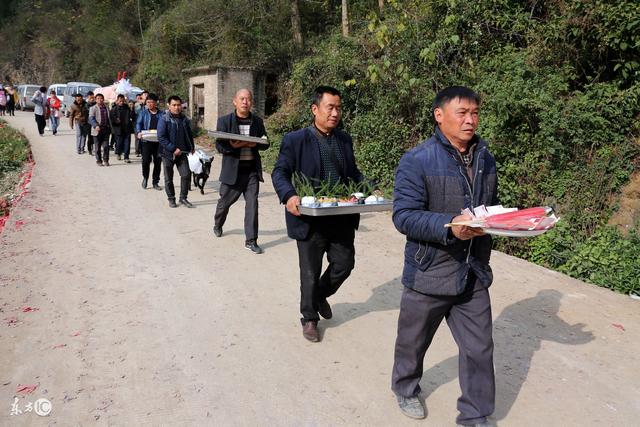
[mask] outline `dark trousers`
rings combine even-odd
[[[168,198],[168,200],[175,200],[175,190],[173,182],[174,166],[175,164],[180,176],[180,200],[187,200],[190,180],[191,172],[189,166],[187,154],[183,153],[172,159],[163,158],[165,190]]]
[[[115,135],[116,144],[115,151],[116,154],[124,154],[124,159],[129,159],[130,151],[131,134],[125,134]]]
[[[352,226],[341,226],[327,222],[320,225],[312,225],[310,233],[306,240],[297,240],[300,272],[300,311],[302,315],[302,322],[313,320],[319,320],[318,311],[318,303],[336,293],[340,286],[349,276],[355,265],[355,250],[354,246],[355,230]],[[323,259],[325,252],[329,263],[325,271],[321,276]]]
[[[42,134],[43,136],[46,125],[46,121],[44,115],[35,114],[35,120],[37,124],[38,131],[41,136]]]
[[[246,243],[256,242],[258,235],[258,202],[259,184],[258,173],[255,171],[255,167],[250,168],[240,168],[238,172],[238,177],[234,185],[220,184],[220,195],[214,216],[214,223],[216,227],[222,227],[226,220],[230,208],[243,194],[245,201],[245,206],[244,227]]]
[[[430,296],[405,288],[402,294],[392,376],[392,390],[398,395],[408,397],[417,395],[421,390],[419,385],[423,372],[423,362],[426,352],[441,321],[445,318],[459,350],[459,381],[462,393],[458,400],[457,407],[460,413],[457,419],[458,424],[472,424],[482,422],[493,413],[495,404],[495,381],[493,361],[492,319],[489,292],[473,278],[462,295],[449,297],[441,296]]]
[[[159,143],[151,141],[141,141],[142,157],[142,174],[144,179],[148,180],[150,171],[150,165],[153,160],[153,169],[152,182],[154,185],[159,183],[161,169],[162,159],[159,154]]]
[[[109,146],[108,141],[110,134],[109,129],[101,128],[97,136],[94,136],[96,161],[101,162],[109,162]]]
[[[135,138],[135,154],[137,155],[141,154],[141,148],[142,140],[138,138]]]
[[[87,136],[87,147],[90,154],[93,152],[94,140],[95,137],[90,134],[90,131],[89,134]]]

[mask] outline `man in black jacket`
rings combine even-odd
[[[116,103],[112,108],[110,112],[112,127],[112,131],[116,139],[116,146],[115,150],[119,160],[121,160],[124,153],[124,161],[127,163],[131,163],[129,158],[130,150],[131,133],[133,132],[133,113],[128,105],[125,101],[125,95],[119,94],[116,99]]]
[[[220,195],[215,212],[213,233],[218,237],[222,237],[222,228],[226,220],[230,206],[238,200],[241,194],[245,199],[245,216],[244,220],[245,238],[245,247],[258,255],[264,251],[257,245],[258,229],[258,204],[259,182],[263,182],[261,158],[259,152],[268,148],[270,144],[258,144],[251,142],[218,139],[216,143],[217,150],[223,155],[220,177]],[[267,135],[262,119],[251,112],[253,101],[251,92],[247,89],[240,89],[233,98],[234,112],[218,119],[217,124],[218,131],[250,136],[261,137]]]
[[[311,108],[315,120],[311,126],[285,135],[282,142],[279,156],[272,174],[272,180],[281,203],[286,204],[285,218],[289,237],[296,239],[299,257],[301,289],[300,311],[302,315],[303,336],[314,343],[320,340],[317,326],[319,315],[329,320],[333,315],[327,298],[334,294],[351,273],[355,263],[354,237],[359,223],[359,214],[320,217],[302,216],[298,210],[300,197],[292,183],[293,174],[302,174],[313,182],[335,180],[360,182],[365,179],[356,166],[351,137],[337,128],[341,117],[341,96],[339,91],[332,87],[320,86],[315,91]],[[330,264],[322,275],[322,262],[325,252]]]

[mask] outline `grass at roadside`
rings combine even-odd
[[[29,143],[26,137],[16,130],[8,126],[7,122],[0,120],[0,217],[6,214],[15,195],[14,193],[18,185],[21,173],[29,156],[30,150]]]

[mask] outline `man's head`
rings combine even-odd
[[[341,94],[337,89],[327,86],[320,86],[315,89],[312,101],[311,109],[314,116],[314,121],[315,125],[320,131],[328,133],[337,127],[341,118]]]
[[[95,98],[97,105],[102,106],[104,103],[104,95],[100,94],[97,94],[95,97]]]
[[[73,94],[73,95],[75,102],[79,104],[83,102],[83,98],[82,94],[78,93]]]
[[[172,115],[177,115],[181,114],[182,110],[182,101],[180,97],[176,95],[173,95],[168,98],[167,103],[169,110]]]
[[[120,106],[124,105],[125,101],[125,96],[122,94],[118,94],[116,98],[116,105]]]
[[[158,97],[157,95],[153,93],[149,93],[146,100],[146,106],[148,110],[154,111],[157,109]]]
[[[434,119],[443,134],[454,146],[466,148],[467,143],[472,139],[478,126],[478,119],[480,103],[480,97],[471,89],[461,86],[452,86],[441,91],[436,95],[433,105],[433,111]]]
[[[147,96],[148,98],[149,92],[145,90],[140,94],[140,98],[142,102],[142,103],[146,102]]]
[[[95,95],[93,91],[89,91],[88,93],[87,91],[87,98],[88,102],[93,103],[95,102]]]
[[[239,89],[236,93],[233,98],[233,103],[235,107],[236,111],[236,115],[242,118],[247,118],[250,114],[253,103],[252,97],[252,93],[247,89]]]
[[[41,93],[46,95],[47,88],[44,86],[43,86],[39,88],[39,90]]]

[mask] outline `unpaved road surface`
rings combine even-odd
[[[222,239],[210,234],[219,183],[211,178],[204,194],[190,193],[195,209],[169,209],[164,192],[142,190],[139,158],[129,165],[113,159],[111,168],[97,167],[93,158],[75,153],[73,132],[64,123],[58,136],[38,137],[32,113],[20,113],[8,122],[30,138],[36,163],[30,191],[13,214],[0,240],[0,425],[115,426],[273,425],[278,426],[453,426],[458,393],[456,348],[446,325],[442,325],[426,358],[423,386],[429,418],[417,422],[401,415],[389,387],[401,287],[403,237],[395,231],[388,214],[366,214],[356,238],[357,264],[352,276],[332,300],[334,319],[321,322],[323,341],[313,345],[302,338],[298,309],[299,288],[296,246],[286,236],[283,214],[268,177],[260,196],[260,241],[266,253],[257,256],[243,248],[243,200],[233,206]],[[496,252],[492,260],[496,279],[492,289],[498,405],[493,420],[500,426],[635,426],[640,422],[640,302]],[[51,413],[43,418],[28,408],[41,398],[51,401]],[[16,392],[25,385],[38,385],[31,393]],[[213,174],[217,178],[220,160],[216,158]]]

